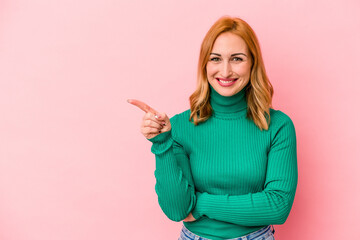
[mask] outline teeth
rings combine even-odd
[[[232,80],[228,81],[224,81],[219,79],[220,82],[225,83],[229,83],[234,81]]]

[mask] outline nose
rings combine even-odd
[[[231,63],[230,65],[229,61],[225,61],[223,62],[222,71],[222,77],[227,78],[231,76],[232,72]]]

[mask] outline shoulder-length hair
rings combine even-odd
[[[196,125],[207,120],[212,114],[212,108],[210,104],[210,89],[207,77],[206,68],[207,63],[216,38],[222,33],[227,32],[233,33],[241,37],[246,43],[250,53],[252,61],[252,64],[249,82],[246,87],[246,100],[248,105],[246,118],[251,119],[258,127],[262,132],[262,129],[268,130],[268,126],[270,123],[270,109],[272,106],[273,87],[268,78],[265,69],[258,40],[253,30],[244,20],[227,16],[224,16],[217,20],[207,33],[201,45],[197,74],[197,87],[193,94],[189,97],[190,103],[190,108],[191,112],[189,121],[192,121]]]

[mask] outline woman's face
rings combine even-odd
[[[209,83],[220,95],[227,96],[231,96],[239,92],[246,86],[249,81],[252,62],[248,48],[244,40],[240,37],[230,32],[226,32],[219,35],[215,41],[208,61],[206,66],[207,78]]]

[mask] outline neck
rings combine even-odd
[[[209,83],[210,91],[210,103],[213,110],[213,113],[215,117],[226,118],[242,117],[246,115],[247,109],[247,104],[245,90],[246,86],[240,91],[234,95],[230,96],[224,96],[220,95]]]

